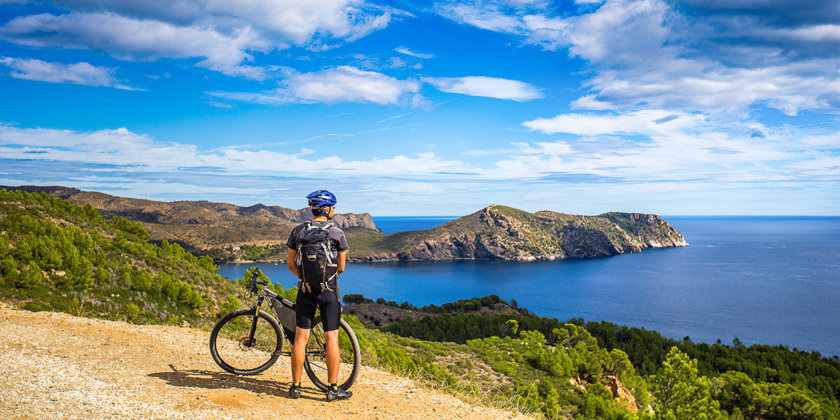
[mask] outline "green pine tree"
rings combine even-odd
[[[21,271],[15,284],[16,287],[24,289],[38,287],[44,282],[44,276],[39,266],[34,261],[30,261]]]
[[[651,383],[652,393],[654,398],[653,405],[654,414],[656,419],[697,420],[717,419],[724,418],[720,412],[718,402],[713,399],[710,392],[711,388],[711,381],[706,377],[698,375],[697,361],[691,359],[676,347],[672,347],[666,359],[652,379]]]

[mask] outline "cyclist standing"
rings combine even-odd
[[[326,348],[326,358],[329,386],[326,395],[327,401],[350,398],[353,393],[337,387],[337,381],[340,358],[338,335],[341,308],[337,288],[337,276],[344,271],[346,262],[347,242],[343,231],[331,222],[337,201],[335,195],[326,190],[318,190],[306,195],[315,220],[305,222],[295,227],[292,231],[287,242],[288,247],[287,264],[290,271],[299,279],[296,306],[296,333],[291,358],[293,384],[288,391],[292,398],[299,398],[301,394],[301,379],[306,346],[317,307],[322,317]]]

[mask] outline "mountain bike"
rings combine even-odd
[[[256,375],[271,367],[281,355],[290,356],[295,334],[295,304],[267,288],[268,281],[257,281],[260,270],[256,269],[248,283],[247,290],[250,295],[258,297],[256,304],[251,307],[233,311],[223,316],[213,328],[210,338],[210,351],[215,362],[225,371],[238,375]],[[306,347],[304,365],[305,372],[318,389],[326,391],[329,385],[327,371],[324,333],[320,315],[316,315]],[[358,374],[361,357],[358,341],[351,327],[341,318],[338,335],[341,360],[337,385],[346,390],[351,387]],[[267,298],[275,316],[259,308]],[[284,344],[288,345],[289,352],[283,350]]]

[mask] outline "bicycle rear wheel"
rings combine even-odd
[[[318,317],[311,330],[310,337],[307,342],[304,369],[314,385],[322,391],[326,391],[329,385],[326,361],[325,341],[322,321]],[[338,331],[339,347],[341,357],[337,385],[346,390],[350,388],[358,375],[361,359],[358,341],[353,331],[342,318]]]
[[[215,362],[223,369],[228,372],[239,375],[255,375],[264,371],[274,364],[279,356],[282,348],[284,338],[282,330],[276,320],[263,310],[256,317],[253,309],[239,309],[226,315],[216,324],[211,333],[210,340],[210,351]]]

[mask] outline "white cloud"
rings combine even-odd
[[[603,72],[589,82],[596,93],[584,96],[571,103],[576,109],[600,109],[631,108],[643,105],[647,107],[725,112],[736,114],[755,104],[761,104],[778,109],[789,115],[796,115],[799,111],[807,109],[828,109],[832,107],[826,100],[826,96],[840,94],[840,80],[835,76],[826,74],[826,70],[839,64],[826,60],[813,61],[814,72],[807,74],[798,74],[800,69],[793,66],[782,66],[753,69],[728,69],[713,63],[704,63],[675,60],[664,64],[659,70],[644,71],[638,70],[622,72],[613,71]],[[820,69],[820,64],[827,66]]]
[[[425,59],[429,59],[434,58],[434,54],[429,54],[416,52],[411,50],[406,47],[401,46],[394,49],[398,53],[418,58]]]
[[[398,57],[390,57],[386,66],[386,67],[391,68],[400,68],[405,67],[408,65],[405,61]]]
[[[560,140],[513,143],[498,153],[467,153],[473,160],[464,161],[433,153],[402,154],[355,160],[308,149],[280,152],[258,146],[237,146],[203,150],[194,145],[162,141],[124,129],[87,131],[23,128],[0,124],[0,181],[10,184],[68,185],[125,195],[163,199],[214,199],[252,204],[254,199],[277,203],[277,189],[299,191],[301,197],[316,184],[348,193],[343,208],[415,214],[465,213],[492,202],[520,205],[524,202],[539,202],[540,208],[575,211],[569,200],[600,210],[665,211],[672,202],[702,202],[713,192],[730,191],[718,194],[715,206],[704,202],[704,212],[748,212],[757,208],[754,199],[776,206],[787,199],[759,193],[763,188],[791,198],[824,193],[840,182],[840,132],[829,131],[814,135],[796,128],[773,129],[754,123],[713,128],[700,119],[660,131],[645,127],[674,124],[693,115],[683,115],[656,125],[647,115],[616,116],[622,122],[637,126],[635,140],[603,134]],[[823,199],[814,201],[823,207],[793,206],[798,213],[836,212],[837,206]],[[381,206],[376,203],[399,198],[403,207]],[[614,128],[599,130],[625,132],[612,121],[602,120]],[[691,205],[682,205],[680,212],[698,210]],[[763,137],[750,134],[762,130]],[[313,175],[312,168],[324,168]],[[773,207],[761,211],[773,213]]]
[[[134,133],[124,128],[83,132],[68,130],[42,129],[26,129],[0,124],[0,159],[49,161],[77,163],[81,165],[98,165],[115,166],[111,171],[120,172],[148,172],[169,171],[177,173],[190,173],[194,169],[215,168],[215,173],[245,175],[262,173],[289,174],[296,176],[312,176],[312,168],[322,168],[318,171],[318,177],[339,176],[351,176],[368,177],[401,175],[434,176],[439,173],[462,172],[470,169],[464,162],[439,158],[433,153],[422,153],[411,156],[400,155],[382,158],[374,157],[368,160],[347,160],[337,156],[320,154],[318,158],[306,158],[313,155],[312,150],[304,149],[297,153],[280,153],[268,150],[257,150],[245,147],[224,147],[202,152],[194,145],[154,140],[148,136]]]
[[[365,71],[346,66],[342,66],[337,68],[316,73],[307,73],[296,76],[284,82],[295,97],[304,100],[332,103],[337,102],[370,102],[378,104],[396,104],[406,93],[413,93],[419,91],[419,83],[412,81],[402,81],[380,73]]]
[[[68,48],[85,48],[104,51],[117,58],[129,60],[167,58],[200,58],[198,65],[233,76],[238,76],[261,80],[267,76],[259,66],[242,64],[253,59],[251,52],[265,52],[295,45],[318,49],[330,42],[352,41],[387,26],[391,18],[391,10],[368,5],[362,0],[333,0],[325,2],[314,2],[306,0],[237,0],[225,1],[203,0],[177,0],[173,2],[153,2],[141,0],[115,1],[70,0],[62,3],[71,13],[55,15],[47,13],[18,17],[0,27],[0,39],[29,46],[58,46]]]
[[[65,64],[50,62],[34,59],[26,59],[6,57],[0,57],[0,63],[12,69],[10,76],[16,78],[54,83],[68,83],[91,86],[104,86],[127,90],[137,90],[119,82],[115,77],[113,68],[94,66],[85,62],[81,62],[73,64]]]
[[[239,66],[242,61],[252,57],[244,51],[249,47],[254,47],[261,41],[248,31],[240,31],[230,36],[223,35],[211,29],[194,27],[182,27],[159,21],[133,19],[107,13],[74,13],[61,15],[42,14],[16,18],[0,28],[0,38],[30,46],[41,47],[58,45],[70,48],[88,48],[106,51],[121,59],[189,58],[194,57],[205,58],[198,65],[231,75],[261,78],[258,69]]]
[[[524,101],[543,98],[544,96],[539,89],[529,84],[519,81],[500,78],[485,77],[479,76],[467,76],[469,77],[447,78],[434,78],[430,77],[422,78],[421,80],[432,85],[439,90],[444,92],[501,99],[507,99],[517,101]]]
[[[258,93],[230,92],[208,92],[209,95],[235,100],[258,103],[278,105],[296,102],[310,103],[315,102],[333,103],[344,102],[352,102],[373,103],[381,105],[392,104],[407,104],[417,100],[420,82],[409,80],[401,80],[376,72],[361,70],[347,65],[318,72],[295,74],[283,80],[283,86],[273,91]]]
[[[840,36],[840,24],[804,24],[795,20],[771,24],[765,18],[769,12],[785,14],[788,6],[766,4],[753,13],[747,8],[740,15],[729,12],[687,15],[689,9],[677,9],[664,0],[611,0],[602,3],[582,5],[577,15],[557,16],[547,10],[510,8],[497,1],[482,2],[476,1],[437,5],[436,12],[457,22],[521,37],[525,43],[537,44],[549,51],[568,49],[569,54],[588,61],[593,75],[584,85],[588,91],[571,104],[577,109],[602,110],[662,109],[723,113],[738,115],[756,106],[776,108],[789,115],[795,115],[804,110],[836,110],[840,105],[840,52],[835,45]]]
[[[733,184],[744,182],[767,183],[780,181],[840,179],[840,167],[824,166],[832,161],[832,152],[806,150],[804,144],[790,141],[786,132],[769,130],[767,137],[755,137],[750,135],[751,128],[734,126],[716,129],[699,122],[660,131],[645,118],[637,116],[597,119],[587,116],[577,116],[589,123],[602,122],[608,126],[603,129],[584,126],[577,131],[589,133],[616,132],[635,132],[644,139],[629,141],[621,137],[610,137],[599,134],[594,137],[531,143],[514,143],[517,149],[495,163],[495,167],[487,170],[486,177],[505,179],[543,179],[561,182],[565,179],[578,183],[597,182],[641,184],[664,181]],[[627,122],[631,127],[621,127],[619,122]],[[840,136],[835,141],[840,146]]]
[[[437,12],[443,16],[452,20],[463,23],[483,29],[499,32],[515,34],[521,34],[523,31],[523,25],[520,18],[508,14],[492,3],[488,4],[483,3],[479,4],[466,3],[460,4],[447,3],[437,5]]]
[[[814,25],[802,28],[778,30],[774,33],[778,35],[788,36],[794,39],[804,41],[809,41],[813,42],[818,41],[826,41],[835,42],[840,41],[840,25],[834,24],[824,24],[822,25]]]
[[[133,0],[69,0],[61,2],[74,10],[108,12],[120,15],[172,23],[181,26],[211,26],[220,31],[247,27],[276,42],[286,42],[303,45],[320,35],[338,38],[358,38],[387,25],[391,15],[390,10],[372,6],[361,0],[334,0],[317,2],[306,0],[185,0],[163,1]]]
[[[132,165],[154,167],[200,166],[202,162],[198,156],[197,148],[192,145],[156,141],[148,136],[133,133],[124,128],[86,132],[80,132],[69,130],[41,129],[22,129],[6,125],[0,125],[0,157],[11,159],[32,159],[114,165]]]
[[[16,127],[0,124],[0,159],[78,164],[81,172],[113,173],[118,179],[136,173],[169,173],[175,178],[207,170],[216,176],[270,174],[307,178],[313,167],[322,168],[319,177],[407,177],[407,181],[476,182],[494,180],[521,182],[544,179],[560,182],[567,178],[575,182],[624,182],[631,179],[635,183],[668,181],[741,182],[767,182],[778,180],[840,179],[837,150],[840,146],[840,132],[834,131],[816,135],[792,128],[774,129],[755,123],[714,126],[702,115],[642,111],[626,115],[602,115],[574,114],[545,123],[552,124],[539,130],[572,133],[583,137],[537,142],[516,142],[503,150],[470,152],[463,154],[477,161],[471,163],[431,153],[373,157],[363,160],[351,160],[306,148],[296,152],[277,152],[258,145],[224,147],[203,151],[195,145],[162,141],[124,129],[82,131]],[[633,135],[634,141],[612,134]],[[104,165],[92,169],[84,165]],[[43,166],[45,173],[50,171],[51,166]],[[756,137],[757,130],[765,134]]]
[[[679,113],[661,110],[645,110],[622,114],[607,113],[609,114],[581,113],[562,114],[552,118],[541,118],[522,123],[525,127],[548,134],[567,133],[586,136],[610,134],[637,134],[670,133],[688,128],[695,129],[705,122],[706,117],[702,115]]]

